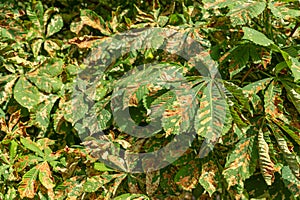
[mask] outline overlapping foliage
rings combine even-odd
[[[0,4],[0,139],[0,198],[5,200],[26,198],[41,199],[247,199],[297,199],[300,195],[300,87],[299,83],[300,73],[299,1],[259,0],[228,1],[212,0],[192,1],[184,0],[170,1],[166,0],[142,1],[85,1],[79,0],[53,1],[7,1]],[[150,49],[133,51],[118,58],[106,71],[96,91],[94,108],[102,129],[115,145],[129,152],[150,152],[163,146],[175,136],[188,130],[198,133],[191,146],[177,161],[162,169],[150,173],[133,174],[111,169],[95,157],[93,152],[86,148],[91,141],[82,141],[83,127],[88,128],[89,122],[83,118],[89,108],[84,104],[77,110],[71,109],[74,98],[74,89],[79,72],[87,67],[83,62],[95,44],[100,44],[127,30],[145,27],[164,27],[178,31],[189,36],[203,46],[218,65],[222,78],[214,79],[202,75],[192,66],[181,58],[159,50]],[[178,101],[167,85],[143,83],[143,75],[125,78],[121,84],[118,79],[135,67],[156,61],[174,66],[166,71],[180,72],[188,81],[185,87],[190,87],[194,93],[193,98],[186,99],[192,106],[188,113],[178,110]],[[138,139],[125,133],[127,127],[119,127],[116,121],[118,116],[111,109],[113,88],[131,83],[133,94],[128,107],[135,123],[142,124],[151,121],[147,116],[151,109],[163,105],[157,113],[161,114],[162,129],[154,137]],[[226,102],[216,101],[216,83],[227,89],[224,95]],[[214,144],[213,150],[206,157],[201,157],[203,142]],[[220,125],[220,115],[225,112],[226,116]],[[140,80],[140,84],[133,84],[135,80]]]

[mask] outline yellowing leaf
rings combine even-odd
[[[203,187],[209,194],[210,196],[211,197],[214,192],[218,189],[218,181],[219,177],[217,176],[220,176],[218,167],[215,162],[214,160],[209,160],[209,161],[204,163],[202,166],[201,175],[199,179],[199,182]]]
[[[52,177],[51,171],[49,166],[47,162],[45,160],[44,162],[36,166],[36,167],[39,171],[39,180],[44,187],[48,190],[48,196],[53,200],[54,198],[54,194],[53,189],[55,185],[53,182]]]
[[[29,109],[31,109],[38,104],[46,99],[46,97],[44,94],[40,93],[38,89],[33,85],[23,76],[21,76],[17,82],[14,88],[14,97],[17,101],[19,103],[23,106]]]
[[[47,27],[47,32],[46,37],[49,37],[58,32],[62,29],[63,25],[63,21],[62,17],[58,14],[55,15],[51,18],[50,22]]]
[[[110,30],[103,26],[103,19],[93,11],[91,10],[85,9],[84,11],[84,9],[80,11],[80,15],[81,21],[79,22],[73,22],[71,25],[71,31],[76,33],[77,35],[85,24],[86,25],[98,30],[103,34],[106,35],[110,35]]]
[[[205,138],[207,140],[203,144],[200,150],[200,157],[204,157],[213,147],[218,141],[219,137],[221,137],[225,125],[226,111],[227,103],[222,93],[224,92],[222,85],[218,83],[213,80],[210,80],[207,85],[203,92],[200,102],[200,107],[197,112],[195,119],[195,127],[197,134]]]
[[[159,171],[150,172],[146,173],[146,193],[150,196],[154,194],[158,188],[159,186],[161,176],[160,175],[160,171],[158,170]]]
[[[36,193],[36,179],[38,175],[38,169],[34,167],[34,168],[31,169],[23,175],[21,183],[19,187],[18,186],[18,190],[20,194],[21,198],[27,197],[28,198],[34,198]]]
[[[256,163],[258,155],[257,154],[257,150],[254,145],[255,137],[256,136],[252,136],[241,140],[236,144],[235,148],[232,153],[231,152],[227,158],[227,159],[224,170],[222,173],[227,181],[228,185],[228,190],[231,186],[238,185],[242,187],[244,185],[243,181],[250,177],[254,172],[256,167]]]
[[[258,135],[258,145],[260,166],[262,174],[267,184],[267,185],[271,185],[275,177],[274,176],[274,164],[271,159],[269,153],[269,147],[265,140],[264,139],[263,133],[261,130]],[[268,133],[270,132],[265,132]]]
[[[36,167],[39,171],[39,179],[43,186],[49,190],[49,189],[53,189],[55,185],[52,180],[52,177],[50,168],[47,162],[45,160],[44,162],[36,166]]]

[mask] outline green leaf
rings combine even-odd
[[[44,157],[44,154],[39,146],[29,138],[22,138],[20,139],[21,143],[25,146],[24,147],[38,154],[39,156]]]
[[[167,23],[169,19],[169,17],[167,16],[159,16],[158,18],[158,22],[156,23],[158,23],[160,27],[164,27]]]
[[[282,131],[275,125],[271,123],[270,122],[269,126],[274,134],[278,144],[278,146],[283,155],[284,159],[288,164],[290,168],[296,176],[296,177],[300,177],[300,160],[296,153],[290,151],[286,140],[283,136]]]
[[[12,140],[10,144],[10,148],[9,155],[10,153],[9,159],[10,157],[10,161],[11,165],[13,163],[15,158],[17,154],[17,150],[18,144],[15,140]]]
[[[268,7],[271,11],[274,16],[281,19],[290,20],[292,18],[296,18],[300,16],[300,10],[292,9],[287,7],[288,5],[288,3],[275,1],[273,0],[274,1],[269,1],[268,6]]]
[[[230,82],[224,81],[224,84],[227,90],[231,93],[234,98],[231,98],[231,96],[229,96],[235,104],[235,105],[239,106],[240,105],[246,109],[246,110],[250,111],[249,99],[248,94],[243,91],[243,89],[236,85]]]
[[[274,164],[271,159],[269,153],[269,147],[267,143],[264,138],[264,135],[262,131],[259,131],[258,136],[258,146],[259,154],[260,168],[263,176],[267,184],[267,185],[271,185],[273,181],[274,177]],[[267,132],[268,134],[270,133],[268,132]]]
[[[49,37],[58,32],[61,30],[64,24],[63,25],[63,20],[61,16],[58,14],[57,14],[53,16],[50,21],[47,27],[47,32],[46,37]]]
[[[288,134],[299,146],[300,144],[299,130],[298,129],[294,127],[289,125],[289,124],[282,122],[278,120],[273,120],[273,122]]]
[[[38,89],[46,93],[54,93],[58,92],[61,88],[63,84],[61,78],[62,77],[56,77],[61,74],[63,70],[63,62],[61,59],[57,58],[53,58],[48,61],[34,71],[31,72],[26,74],[26,78],[32,82]]]
[[[43,162],[43,158],[40,157],[33,154],[27,154],[29,155],[20,156],[19,160],[18,161],[18,166],[17,171],[19,172],[23,170],[28,166],[39,163],[39,162]]]
[[[126,193],[128,194],[123,194],[114,198],[114,200],[150,200],[150,198],[145,195],[141,194],[134,194]]]
[[[46,131],[50,122],[50,113],[52,109],[54,104],[58,98],[59,97],[55,95],[52,95],[48,96],[47,100],[46,100],[37,106],[36,109],[33,110],[35,113],[32,118],[35,124],[38,127],[44,132]]]
[[[265,1],[257,0],[250,0],[232,1],[212,0],[206,0],[202,1],[204,4],[204,8],[207,9],[215,9],[227,7],[229,8],[229,11],[226,15],[230,17],[231,21],[234,26],[239,25],[243,25],[249,22],[254,18],[261,14],[264,10],[266,6],[266,5]]]
[[[249,61],[250,57],[250,53],[249,48],[250,48],[250,44],[246,44],[248,45],[240,45],[235,47],[228,52],[229,54],[222,62],[228,61],[230,58],[230,62],[229,64],[230,68],[227,70],[229,70],[230,78],[231,79],[237,74],[241,72],[246,66],[246,65]]]
[[[86,192],[95,192],[103,185],[103,181],[101,177],[99,176],[94,176],[92,177],[88,177],[86,181],[83,185],[83,190]]]
[[[17,79],[14,74],[13,75],[9,75],[3,76],[0,78],[0,83],[2,88],[3,88],[0,92],[0,104],[1,104],[11,99],[13,92],[13,88]]]
[[[46,99],[46,96],[39,92],[39,90],[26,79],[25,76],[21,76],[17,82],[14,88],[14,97],[18,103],[25,107],[29,109],[29,110]]]
[[[33,9],[30,7],[27,8],[26,11],[28,17],[32,23],[34,28],[39,32],[43,32],[43,20],[42,16],[44,13],[42,2],[38,1],[36,7],[35,5],[35,10],[31,10]]]
[[[83,193],[83,185],[81,180],[84,178],[81,176],[72,176],[72,177],[67,179],[61,184],[56,187],[55,190],[56,193],[60,193],[60,195],[64,197],[64,198],[60,198],[62,199],[66,198],[67,197],[69,199],[75,199]]]
[[[215,0],[204,0],[202,1],[204,5],[205,10],[206,9],[212,9],[212,8],[216,9],[221,8],[228,7],[232,8],[236,3],[232,1]]]
[[[109,168],[103,163],[96,162],[95,164],[94,162],[94,169],[98,170],[99,171],[116,171],[113,169]]]
[[[284,166],[282,169],[282,176],[284,183],[286,186],[295,197],[298,197],[300,194],[300,183],[299,179],[297,179],[288,166]]]
[[[243,87],[243,92],[247,94],[248,94],[250,102],[251,102],[254,108],[257,108],[260,103],[261,99],[260,98],[257,94],[259,92],[265,89],[273,79],[274,78],[267,78],[254,82],[253,82]]]
[[[297,110],[300,115],[300,93],[299,95],[300,88],[299,86],[293,83],[289,83],[283,82],[286,89],[288,99],[291,101]],[[295,89],[298,89],[298,91],[297,90]]]
[[[290,66],[292,72],[296,82],[297,81],[300,79],[300,63],[298,59],[293,57],[290,57],[290,61],[291,63],[287,65]]]
[[[255,143],[256,137],[252,136],[247,138],[242,139],[236,144],[234,149],[227,157],[225,167],[222,173],[228,184],[228,189],[232,186],[233,186],[237,185],[242,187],[242,189],[244,185],[244,181],[251,176],[254,172],[256,167],[256,163],[258,158],[257,151]]]
[[[54,77],[60,75],[62,73],[64,65],[64,61],[60,58],[52,58],[47,61],[47,62],[43,64],[43,66],[38,69],[38,72],[40,75],[45,74],[49,75],[50,77]]]
[[[245,27],[243,27],[244,34],[243,39],[248,40],[256,44],[263,46],[269,46],[273,44],[274,44],[274,42],[266,37],[264,34],[251,28]]]
[[[6,29],[2,27],[0,27],[0,38],[6,38],[12,40],[16,39],[15,38],[15,37],[12,31]]]
[[[281,93],[281,89],[279,86],[278,82],[272,81],[265,92],[264,99],[264,103],[265,113],[270,117],[274,119],[280,119],[284,121],[285,121],[285,117],[280,107],[283,103],[283,101],[280,97]]]
[[[165,131],[167,136],[171,134],[180,134],[180,133],[188,131],[191,126],[191,122],[195,114],[195,111],[197,107],[197,102],[193,97],[190,86],[187,84],[181,84],[183,85],[173,90],[172,91],[173,95],[172,93],[168,98],[167,102],[165,105],[165,110],[163,114],[162,123],[163,128]],[[172,97],[170,96],[175,95]]]
[[[236,4],[234,6],[230,8],[230,10],[227,14],[230,18],[232,23],[234,26],[239,25],[243,25],[249,22],[254,18],[261,14],[264,10],[266,6],[266,5],[265,1],[249,0],[251,1],[231,1],[231,2]]]
[[[44,75],[39,75],[27,74],[26,78],[32,82],[33,83],[34,83],[37,88],[41,91],[49,94],[50,93],[57,93],[61,88],[63,84],[60,77],[52,77],[54,78]]]
[[[200,100],[200,107],[197,112],[195,119],[195,127],[197,134],[205,138],[208,145],[211,150],[213,146],[217,141],[221,135],[222,135],[226,116],[226,109],[227,103],[224,94],[225,89],[222,85],[215,81],[211,80],[204,89],[202,96]],[[206,147],[202,146],[202,150],[199,151],[201,153]]]
[[[196,188],[196,186],[198,183],[198,178],[200,174],[199,164],[200,163],[191,161],[192,162],[187,163],[187,165],[182,166],[177,172],[174,178],[174,182],[180,187],[187,191],[191,191]]]
[[[115,177],[116,177],[113,184],[114,186],[115,187],[110,187],[107,194],[106,193],[105,199],[110,199],[116,194],[117,190],[122,182],[127,176],[127,174],[116,174]]]
[[[18,198],[17,197],[17,191],[13,186],[9,186],[6,195],[5,193],[5,197],[4,200],[9,200]]]

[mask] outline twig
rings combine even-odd
[[[240,87],[242,84],[252,71],[253,70],[253,66],[250,67],[250,68],[242,78],[240,84],[239,83]]]
[[[300,25],[300,21],[298,21],[296,25],[291,32],[289,36],[290,37],[294,36],[293,35],[296,31]]]

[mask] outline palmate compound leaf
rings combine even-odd
[[[264,135],[262,131],[259,131],[258,136],[258,142],[259,158],[260,168],[263,176],[267,185],[271,185],[274,179],[274,164],[271,159],[269,153],[269,147],[267,143],[264,138]]]
[[[225,166],[224,170],[222,173],[228,184],[228,189],[232,186],[239,185],[242,189],[244,186],[244,181],[248,178],[253,174],[255,170],[258,157],[257,147],[255,143],[256,137],[257,136],[251,136],[240,140],[235,146],[234,150],[228,155]],[[250,129],[249,129],[249,131],[254,131]]]

